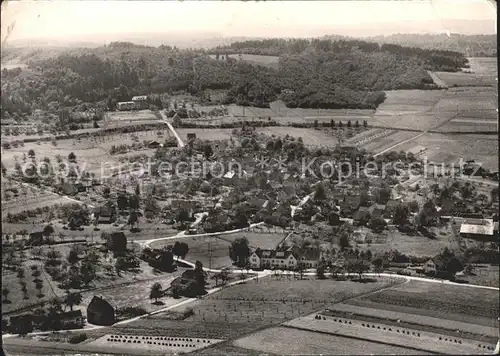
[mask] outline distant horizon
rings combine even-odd
[[[244,37],[253,38],[306,38],[336,35],[360,38],[398,34],[422,34],[457,33],[467,35],[496,35],[496,4],[483,0],[362,1],[327,1],[309,2],[297,1],[247,2],[233,1],[229,2],[157,1],[67,1],[33,2],[20,0],[15,2],[3,1],[2,6],[2,43],[6,39],[13,44],[24,41],[83,42],[104,43],[125,36],[135,36],[144,41],[146,36],[156,37],[163,36],[187,37],[193,40],[199,39]],[[158,37],[150,39],[158,43]]]

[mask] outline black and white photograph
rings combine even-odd
[[[499,170],[497,4],[492,0],[237,1],[7,0],[1,2],[1,325],[3,354],[11,356],[128,356],[185,355],[200,356],[357,355],[489,355],[500,354],[499,267]]]

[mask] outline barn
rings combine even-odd
[[[87,307],[87,321],[92,324],[99,325],[111,325],[115,323],[115,311],[111,304],[102,298],[95,295]]]

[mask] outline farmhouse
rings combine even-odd
[[[273,268],[293,270],[297,268],[300,265],[306,268],[315,268],[318,263],[320,255],[320,250],[312,248],[301,249],[295,245],[271,250],[258,248],[249,256],[250,266],[253,269],[269,269]]]
[[[115,211],[112,206],[107,205],[103,205],[103,206],[96,208],[93,215],[97,216],[97,222],[101,224],[106,224],[113,223],[115,219]]]
[[[476,239],[481,240],[494,241],[498,235],[498,228],[495,232],[495,225],[492,219],[465,219],[461,225],[460,230],[460,234],[462,237]]]
[[[107,301],[100,297],[94,296],[87,308],[87,319],[89,323],[97,325],[112,325],[115,321],[115,311],[113,307]]]
[[[132,102],[135,104],[136,108],[143,109],[149,108],[148,107],[148,103],[146,94],[141,96],[135,96],[132,98]]]
[[[75,310],[73,311],[65,312],[58,314],[58,318],[61,324],[62,329],[75,328],[79,328],[83,327],[84,323],[84,318],[83,318],[81,310]]]
[[[406,151],[406,155],[411,154],[416,158],[422,158],[427,155],[427,148],[423,147],[424,146],[417,145]]]
[[[454,275],[457,270],[461,270],[461,265],[459,261],[453,256],[446,259],[439,255],[429,260],[424,264],[423,269],[425,274],[432,276],[449,278],[454,276]]]
[[[187,141],[193,140],[196,139],[196,134],[194,133],[188,133],[187,136]]]
[[[14,316],[10,317],[10,332],[14,334],[26,334],[33,331],[33,316],[30,314],[24,314],[22,315]]]

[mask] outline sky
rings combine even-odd
[[[83,41],[96,35],[128,33],[203,33],[224,36],[273,37],[284,37],[317,36],[323,34],[334,34],[343,29],[370,29],[372,35],[384,34],[391,28],[401,28],[401,24],[413,24],[414,32],[447,32],[449,20],[485,20],[495,24],[496,18],[496,5],[490,0],[471,0],[353,1],[246,1],[95,1],[29,1],[17,0],[2,3],[1,25],[3,42],[7,33],[7,27],[15,23],[8,40],[46,38],[76,38]],[[492,28],[490,33],[497,33]]]

